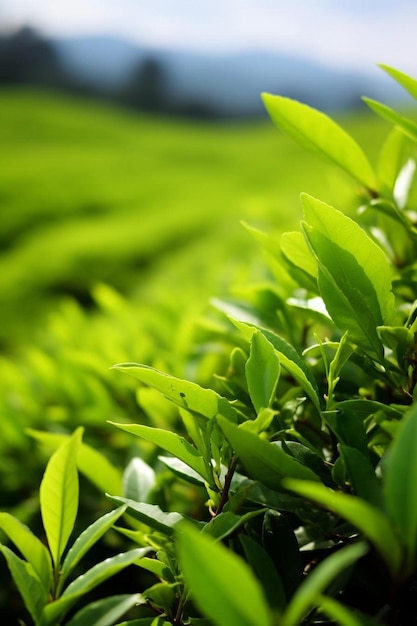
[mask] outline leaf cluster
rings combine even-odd
[[[382,104],[366,100],[370,107],[394,125],[374,167],[351,135],[322,113],[290,99],[264,94],[265,105],[275,123],[302,146],[344,171],[360,191],[361,207],[355,216],[304,193],[301,198],[304,215],[298,233],[285,233],[279,245],[266,234],[251,230],[271,261],[271,282],[246,288],[244,297],[214,302],[221,324],[216,325],[219,342],[232,347],[228,366],[208,388],[140,363],[120,363],[114,369],[130,375],[153,394],[146,399],[155,414],[159,395],[174,406],[181,421],[181,431],[167,426],[111,422],[115,426],[154,447],[159,454],[152,465],[136,458],[125,471],[121,489],[116,475],[108,499],[117,507],[85,530],[64,555],[75,522],[78,497],[77,467],[88,475],[88,455],[79,430],[61,444],[48,463],[40,491],[42,516],[48,548],[10,516],[1,513],[0,524],[24,558],[20,557],[4,544],[1,549],[34,623],[40,626],[64,622],[74,626],[84,624],[115,624],[134,605],[147,612],[122,623],[181,626],[290,626],[332,623],[348,626],[412,624],[417,568],[417,507],[414,494],[417,477],[417,448],[416,243],[414,188],[416,123]],[[155,581],[139,594],[106,598],[69,615],[75,603],[107,577],[132,564],[153,575]],[[110,558],[68,583],[68,578],[85,553],[110,527],[139,546]],[[170,489],[183,489],[201,505],[178,510],[175,499],[155,502],[155,491],[168,472]],[[384,65],[384,69],[415,97],[417,81]]]

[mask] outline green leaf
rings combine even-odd
[[[398,70],[387,65],[383,64],[379,64],[379,67],[382,69],[401,85],[414,99],[417,99],[417,80]]]
[[[354,494],[378,508],[383,510],[383,502],[382,487],[375,473],[375,470],[368,457],[358,450],[354,448],[344,445],[340,445],[340,452],[344,462],[352,487]]]
[[[271,626],[272,618],[261,587],[245,562],[239,557],[205,535],[200,534],[191,527],[182,526],[177,538],[180,564],[187,584],[196,603],[204,615],[212,619],[216,626]]]
[[[207,533],[214,538],[218,540],[222,540],[229,536],[254,518],[263,513],[263,509],[257,509],[259,510],[251,511],[243,515],[237,515],[229,511],[223,512],[212,519],[205,525],[202,531],[203,533]]]
[[[91,483],[95,485],[101,493],[111,490],[114,493],[122,493],[122,475],[120,470],[112,465],[106,457],[97,450],[85,444],[82,444],[78,456],[77,463],[80,472],[89,479]]]
[[[127,506],[123,506],[102,516],[81,533],[69,550],[62,565],[60,576],[59,587],[61,590],[68,576],[84,556],[103,535],[110,529],[126,510]]]
[[[297,309],[305,315],[300,316],[300,321],[305,317],[307,320],[304,327],[308,327],[313,322],[322,325],[330,329],[330,328],[334,327],[334,323],[326,309],[324,302],[321,296],[316,296],[312,298],[306,297],[304,293],[297,296],[291,296],[287,301],[288,305]],[[304,350],[302,354],[305,356],[309,351],[314,350],[314,346],[310,346]]]
[[[281,370],[279,359],[273,346],[260,331],[255,331],[251,340],[250,356],[246,364],[246,375],[250,397],[256,411],[258,413],[264,408],[268,408],[272,405]]]
[[[415,566],[417,555],[417,501],[416,496],[417,474],[417,460],[416,456],[417,442],[417,406],[415,403],[403,417],[399,431],[386,453],[384,469],[384,492],[387,509],[391,518],[396,525],[407,551],[407,566],[411,569]]]
[[[316,601],[319,610],[327,615],[332,621],[332,623],[338,624],[340,626],[367,626],[368,621],[364,622],[357,614],[333,598],[319,594],[318,593]]]
[[[314,293],[318,293],[317,282],[317,277],[318,273],[316,261],[301,232],[287,232],[282,235],[280,243],[281,252],[286,263],[290,274],[299,285]]]
[[[82,429],[78,428],[72,436],[57,449],[49,461],[40,486],[40,502],[42,518],[49,546],[54,564],[58,566],[61,558],[73,529],[78,509],[78,497],[79,489],[76,459],[82,435]]]
[[[366,553],[367,549],[365,543],[358,543],[343,548],[324,559],[314,569],[305,580],[298,590],[283,617],[280,626],[299,626],[310,611],[318,605],[320,600],[320,595],[333,581],[336,576],[351,566]]]
[[[416,161],[411,157],[404,165],[400,171],[396,180],[393,192],[394,198],[399,209],[404,210],[407,205],[415,176],[416,166]]]
[[[405,327],[382,326],[378,328],[379,335],[386,346],[391,349],[396,358],[398,366],[406,373],[408,369],[409,364],[412,360],[412,356],[415,348],[415,337],[413,332]]]
[[[239,321],[255,327],[264,328],[276,328],[278,319],[276,309],[272,312],[263,310],[262,306],[255,305],[246,301],[236,299],[222,300],[215,298],[210,301],[216,308],[224,313],[230,318],[232,322]]]
[[[369,456],[368,444],[366,432],[363,422],[350,405],[345,406],[345,403],[339,403],[344,405],[343,411],[337,410],[324,412],[323,416],[327,424],[337,437],[338,442],[359,450],[365,456]]]
[[[387,516],[375,507],[357,497],[334,491],[321,484],[312,482],[288,479],[283,481],[283,486],[299,495],[309,499],[337,514],[355,526],[372,543],[394,575],[399,572],[402,564],[402,547]]]
[[[261,94],[267,110],[272,119],[283,131],[287,133],[303,147],[317,154],[326,160],[340,167],[369,189],[375,189],[376,185],[375,178],[371,165],[362,150],[350,135],[325,114],[297,101],[285,97],[268,94]]]
[[[34,535],[30,529],[14,517],[6,512],[0,512],[0,527],[3,531],[15,545],[24,558],[29,562],[40,581],[45,591],[49,593],[52,581],[52,565],[50,555],[48,550],[40,540]]]
[[[86,476],[102,493],[107,491],[118,494],[122,494],[122,473],[110,463],[106,457],[97,450],[82,442],[77,455],[77,466],[80,472]],[[57,449],[63,442],[68,440],[68,435],[39,431],[32,429],[26,429],[28,434],[43,444],[52,449]]]
[[[174,582],[174,578],[172,574],[165,563],[161,562],[157,558],[153,558],[143,557],[135,564],[139,567],[154,574],[159,578],[164,580],[168,582]]]
[[[310,448],[300,442],[292,441],[288,439],[280,443],[280,445],[284,451],[288,453],[303,465],[310,468],[320,479],[324,484],[328,484],[329,486],[333,486],[330,467],[325,463],[322,457]]]
[[[219,414],[223,415],[233,421],[237,421],[237,413],[228,401],[213,390],[204,388],[194,383],[179,379],[159,371],[149,366],[132,363],[115,364],[112,369],[119,370],[132,376],[141,382],[154,388],[178,406],[194,413],[197,413],[209,419]]]
[[[147,589],[143,593],[144,596],[152,605],[164,610],[165,613],[169,614],[176,597],[176,590],[178,583],[169,584],[165,583],[157,583]]]
[[[239,540],[243,548],[245,558],[262,587],[270,606],[282,612],[286,606],[286,597],[282,581],[276,568],[267,551],[253,539],[249,536],[245,535],[240,535]]]
[[[129,499],[120,497],[108,496],[109,500],[118,505],[126,505],[127,507],[126,512],[133,517],[141,522],[162,533],[169,536],[173,534],[176,524],[184,520],[183,516],[176,512],[166,513],[158,506],[145,503],[139,503]]]
[[[396,125],[397,128],[401,130],[404,134],[415,142],[417,139],[417,126],[415,123],[399,114],[391,108],[379,102],[369,98],[363,98],[363,100],[370,108],[383,118]]]
[[[134,457],[129,463],[123,475],[123,496],[133,500],[146,502],[150,492],[155,485],[156,479],[155,470],[139,457]]]
[[[205,482],[201,475],[196,472],[187,465],[178,459],[174,457],[158,456],[158,460],[168,467],[175,475],[182,479],[195,485],[204,486]]]
[[[347,415],[351,414],[355,414],[363,420],[372,415],[378,412],[382,412],[388,417],[394,419],[400,419],[403,417],[403,413],[395,407],[381,402],[363,399],[354,399],[352,400],[348,400],[342,401],[337,404],[339,410],[346,412]]]
[[[92,603],[83,608],[75,614],[73,618],[65,626],[113,626],[119,618],[136,605],[143,599],[141,594],[122,595],[112,596]]]
[[[97,564],[85,573],[74,580],[65,590],[60,598],[46,606],[44,612],[44,616],[47,626],[55,626],[83,595],[84,596],[93,589],[127,567],[133,564],[153,549],[148,548],[138,548],[109,558],[104,561]]]
[[[280,576],[287,600],[289,601],[302,581],[303,573],[303,564],[299,548],[297,539],[291,527],[283,514],[273,510],[269,510],[265,515],[262,530],[262,541],[266,552],[272,560]]]
[[[0,549],[6,560],[14,581],[23,599],[25,605],[37,626],[41,624],[41,617],[43,608],[47,603],[48,599],[48,595],[41,582],[37,576],[31,564],[21,559],[16,555],[6,546],[0,544]]]
[[[405,148],[408,141],[404,133],[400,132],[397,128],[393,128],[389,134],[382,147],[378,156],[377,172],[378,178],[381,182],[383,188],[392,194],[400,170],[404,161]]]
[[[223,418],[218,418],[219,425],[249,474],[253,479],[258,480],[270,488],[280,490],[282,489],[282,480],[287,477],[292,477],[307,480],[319,480],[314,472],[283,451],[278,445],[268,442],[256,435],[229,422]]]
[[[292,376],[302,388],[313,403],[319,413],[321,412],[319,391],[313,375],[311,371],[301,356],[292,345],[273,332],[264,328],[256,327],[236,319],[230,318],[233,322],[242,332],[249,341],[256,330],[262,331],[262,333],[274,347],[278,354],[282,367]]]
[[[244,221],[242,223],[243,226],[253,237],[265,252],[266,252],[273,258],[278,258],[277,249],[278,251],[278,239],[265,232],[260,230],[249,224]]]
[[[254,420],[248,420],[242,423],[241,427],[255,434],[259,434],[265,431],[269,426],[273,420],[277,413],[272,409],[265,408],[267,409],[262,409]]]
[[[173,455],[190,467],[207,481],[210,482],[212,478],[207,475],[205,463],[197,449],[188,442],[187,440],[173,432],[169,431],[136,424],[124,424],[109,422],[113,425],[116,426],[122,430],[143,438],[155,444]]]
[[[336,353],[330,364],[327,377],[328,379],[328,394],[327,408],[329,409],[334,403],[334,390],[339,380],[342,368],[347,363],[353,352],[353,348],[348,340],[348,333],[345,333],[342,337],[337,347]]]
[[[303,227],[305,235],[317,258],[319,266],[319,288],[327,309],[337,326],[343,331],[348,331],[351,339],[381,361],[383,351],[382,344],[377,332],[377,327],[392,321],[395,314],[394,297],[391,290],[390,268],[384,253],[360,227],[357,223],[332,207],[304,193],[302,199],[305,216]]]

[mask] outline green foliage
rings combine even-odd
[[[77,567],[81,560],[124,513],[126,507],[121,507],[101,517],[81,533],[65,554],[66,549],[75,524],[78,505],[78,476],[76,460],[81,443],[82,432],[79,428],[72,436],[61,444],[52,456],[46,468],[40,490],[40,506],[45,532],[45,544],[15,518],[7,513],[0,513],[0,528],[15,546],[23,558],[19,556],[3,543],[0,549],[6,560],[12,576],[35,626],[54,626],[61,623],[77,602],[97,586],[130,565],[136,563],[148,553],[150,548],[138,548],[108,558],[80,574]],[[91,624],[112,624],[141,600],[138,594],[113,596],[86,606],[64,623],[74,625]],[[75,578],[69,583],[69,575]]]
[[[174,624],[193,624],[199,613],[217,626],[256,624],[292,626],[320,623],[326,617],[341,625],[396,624],[408,619],[417,568],[415,486],[416,411],[413,403],[416,383],[415,292],[414,182],[409,158],[415,150],[393,134],[382,149],[378,168],[374,169],[354,139],[324,115],[289,99],[267,95],[263,98],[273,120],[301,144],[341,168],[364,186],[361,211],[352,216],[304,193],[301,198],[304,214],[300,232],[283,235],[281,251],[277,253],[273,239],[253,229],[253,233],[270,257],[278,283],[247,288],[243,298],[213,303],[228,321],[218,328],[219,339],[233,347],[228,368],[209,389],[139,364],[116,365],[178,406],[186,435],[142,425],[115,425],[152,443],[177,459],[167,463],[178,480],[206,487],[211,522],[200,518],[200,525],[163,522],[174,513],[155,512],[152,520],[149,505],[112,497],[113,502],[128,504],[128,513],[168,539],[177,564],[170,572],[178,587]],[[408,138],[415,138],[399,113],[387,115]],[[385,67],[391,75],[412,92],[416,81]],[[158,604],[172,621],[172,596]],[[391,163],[387,146],[393,147]]]
[[[361,185],[359,212],[346,205],[346,197],[335,198],[336,208],[308,193],[300,197],[304,213],[299,232],[284,235],[278,248],[275,237],[251,229],[272,264],[267,280],[235,290],[234,298],[216,300],[202,336],[205,347],[229,355],[229,360],[216,359],[217,376],[203,384],[155,366],[124,362],[115,365],[113,374],[126,373],[140,383],[139,400],[151,420],[138,424],[108,418],[116,433],[139,441],[140,459],[130,461],[122,478],[118,470],[100,460],[102,471],[109,476],[107,498],[116,508],[97,519],[67,548],[77,520],[79,470],[99,487],[107,480],[93,478],[91,448],[82,444],[80,429],[68,436],[33,434],[55,449],[41,483],[40,502],[46,545],[9,513],[0,513],[0,526],[20,555],[3,543],[1,550],[34,624],[41,626],[57,624],[115,624],[129,610],[127,625],[216,626],[291,626],[330,623],[353,626],[405,624],[414,616],[417,557],[417,508],[414,496],[417,468],[414,451],[417,445],[416,250],[415,124],[379,102],[370,107],[396,125],[373,166],[355,140],[325,115],[295,101],[266,94],[263,99],[274,121],[301,145],[341,169]],[[90,591],[129,565],[151,577],[138,592],[113,595],[89,602]],[[112,527],[127,548],[78,574],[82,559]],[[384,66],[389,74],[415,96],[415,80]],[[84,605],[74,614],[74,604],[83,601]]]

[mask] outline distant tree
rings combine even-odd
[[[51,44],[30,27],[24,27],[15,32],[0,36],[0,84],[38,84],[48,86],[62,85],[65,81],[61,66]]]
[[[153,57],[149,57],[141,61],[131,75],[130,79],[122,97],[123,100],[133,107],[147,111],[160,112],[167,109],[165,94],[166,88],[166,76],[165,71],[161,63]]]

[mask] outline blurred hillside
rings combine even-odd
[[[322,110],[330,111],[351,109],[360,105],[360,96],[364,94],[376,99],[383,98],[385,102],[399,101],[404,96],[395,83],[375,70],[375,77],[369,78],[370,67],[367,74],[334,70],[310,61],[307,57],[296,57],[256,51],[223,55],[217,54],[207,55],[163,49],[150,49],[113,37],[82,37],[62,39],[48,39],[28,27],[0,35],[0,85],[33,84],[94,96],[141,110],[199,118],[232,118],[259,117],[265,115],[259,96],[263,90],[295,98]]]

